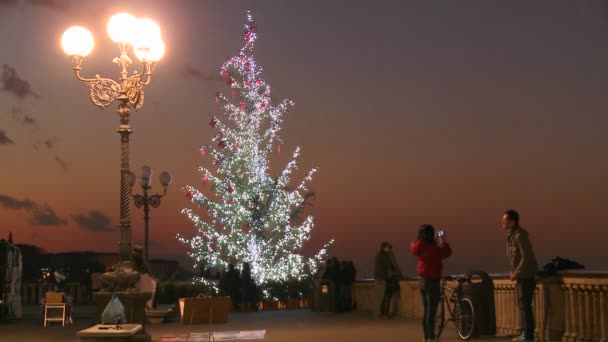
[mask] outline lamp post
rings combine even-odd
[[[119,263],[117,271],[128,269],[133,271],[135,267],[131,261],[132,242],[131,235],[131,224],[129,212],[130,182],[129,165],[129,137],[132,131],[129,125],[130,117],[130,106],[137,110],[142,107],[144,100],[143,88],[150,83],[156,64],[164,56],[165,48],[159,27],[152,19],[142,18],[138,19],[127,13],[120,13],[113,16],[107,24],[107,31],[111,39],[118,44],[120,55],[112,60],[121,68],[120,76],[117,81],[97,75],[93,78],[86,78],[81,75],[83,60],[93,50],[94,42],[92,34],[85,27],[77,26],[68,28],[62,36],[61,43],[64,50],[73,59],[73,69],[78,80],[84,82],[90,89],[89,94],[91,101],[102,110],[118,100],[118,113],[121,124],[118,129],[121,143],[120,186],[120,218]],[[135,71],[129,76],[128,66],[134,63],[128,54],[130,50],[143,63],[141,72]]]
[[[151,273],[149,254],[149,214],[150,206],[156,208],[160,206],[162,197],[166,194],[168,186],[172,180],[172,175],[168,172],[162,172],[159,177],[160,182],[163,187],[163,191],[162,194],[149,195],[147,191],[151,189],[152,168],[148,166],[142,166],[142,172],[139,179],[143,195],[130,193],[134,200],[135,206],[138,208],[144,207],[145,234],[144,241],[144,264],[149,274]],[[131,191],[135,184],[137,179],[136,175],[130,171],[130,183]]]

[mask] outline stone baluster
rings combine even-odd
[[[572,317],[570,307],[571,307],[570,294],[570,287],[566,284],[561,284],[561,288],[564,293],[565,307],[564,305],[565,317],[565,329],[564,334],[562,338],[562,342],[567,342],[571,341],[571,333],[572,335],[571,329],[572,329],[571,325],[571,321]]]
[[[515,333],[520,333],[522,330],[522,320],[523,318],[520,311],[519,307],[519,303],[517,293],[517,288],[515,284],[514,283],[511,287],[511,291],[513,295],[514,312],[516,313],[515,318]]]
[[[572,325],[571,336],[570,341],[578,341],[580,334],[580,328],[578,310],[578,298],[575,285],[569,283],[569,290],[570,301],[571,305],[569,309],[571,312],[571,321]]]
[[[499,315],[502,313],[502,309],[500,299],[500,286],[496,284],[495,283],[494,291],[495,311],[496,321],[497,331],[501,331],[501,319]]]
[[[600,309],[601,311],[599,300],[599,294],[600,290],[599,286],[593,285],[595,286],[590,286],[592,301],[591,299],[592,306],[590,311],[593,318],[593,329],[591,335],[593,341],[599,341],[601,338],[601,328]]]
[[[587,326],[585,310],[584,285],[575,285],[574,287],[576,291],[578,315],[579,328],[577,341],[586,341],[587,331]]]
[[[515,304],[517,304],[515,301],[515,296],[513,296],[513,290],[511,286],[512,285],[508,285],[508,293],[509,303],[508,307],[509,313],[509,324],[507,328],[508,328],[509,333],[513,333],[515,329],[517,322],[517,311],[515,308]]]
[[[593,337],[594,325],[593,309],[592,296],[592,285],[585,285],[583,287],[585,302],[585,316],[586,328],[584,336],[587,341],[594,341]]]
[[[608,308],[607,297],[608,289],[608,285],[603,285],[599,287],[599,296],[600,318],[600,333],[601,335],[600,342],[608,342],[608,337],[607,333],[608,327],[608,313],[607,315]]]

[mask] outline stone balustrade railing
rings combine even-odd
[[[22,284],[22,289],[21,296],[23,305],[39,305],[44,297],[43,286],[40,282],[27,282]],[[87,293],[86,288],[81,283],[73,282],[65,284],[66,291],[73,299],[75,305],[92,304],[92,300],[91,293]]]
[[[608,273],[569,272],[552,277],[539,279],[536,290],[533,305],[536,321],[536,341],[589,342],[608,342]],[[514,335],[520,333],[520,322],[515,283],[504,276],[493,276],[497,332],[502,335]],[[393,300],[393,310],[406,319],[422,319],[422,308],[417,279],[407,279],[400,282],[401,291]],[[378,315],[383,288],[372,281],[359,281],[353,287],[353,297],[357,304],[357,309]]]

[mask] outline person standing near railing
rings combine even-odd
[[[536,276],[538,269],[537,263],[528,232],[519,226],[519,221],[520,217],[517,211],[511,209],[504,213],[502,219],[502,228],[507,231],[507,253],[510,263],[510,279],[516,282],[518,304],[522,319],[522,334],[512,340],[515,341],[533,341],[534,337],[535,323],[532,305],[533,298],[536,286]]]
[[[435,233],[435,229],[432,225],[424,224],[419,229],[417,239],[411,242],[410,247],[411,253],[417,257],[417,274],[420,278],[420,288],[424,310],[423,319],[423,327],[425,342],[435,341],[435,319],[440,298],[440,286],[443,269],[443,260],[449,257],[452,253],[450,245],[446,241],[444,232],[442,230],[440,235]]]

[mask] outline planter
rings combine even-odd
[[[191,297],[187,298],[179,298],[180,315],[182,323],[186,325],[195,324],[222,324],[227,323],[229,314],[232,308],[232,304],[229,297]]]

